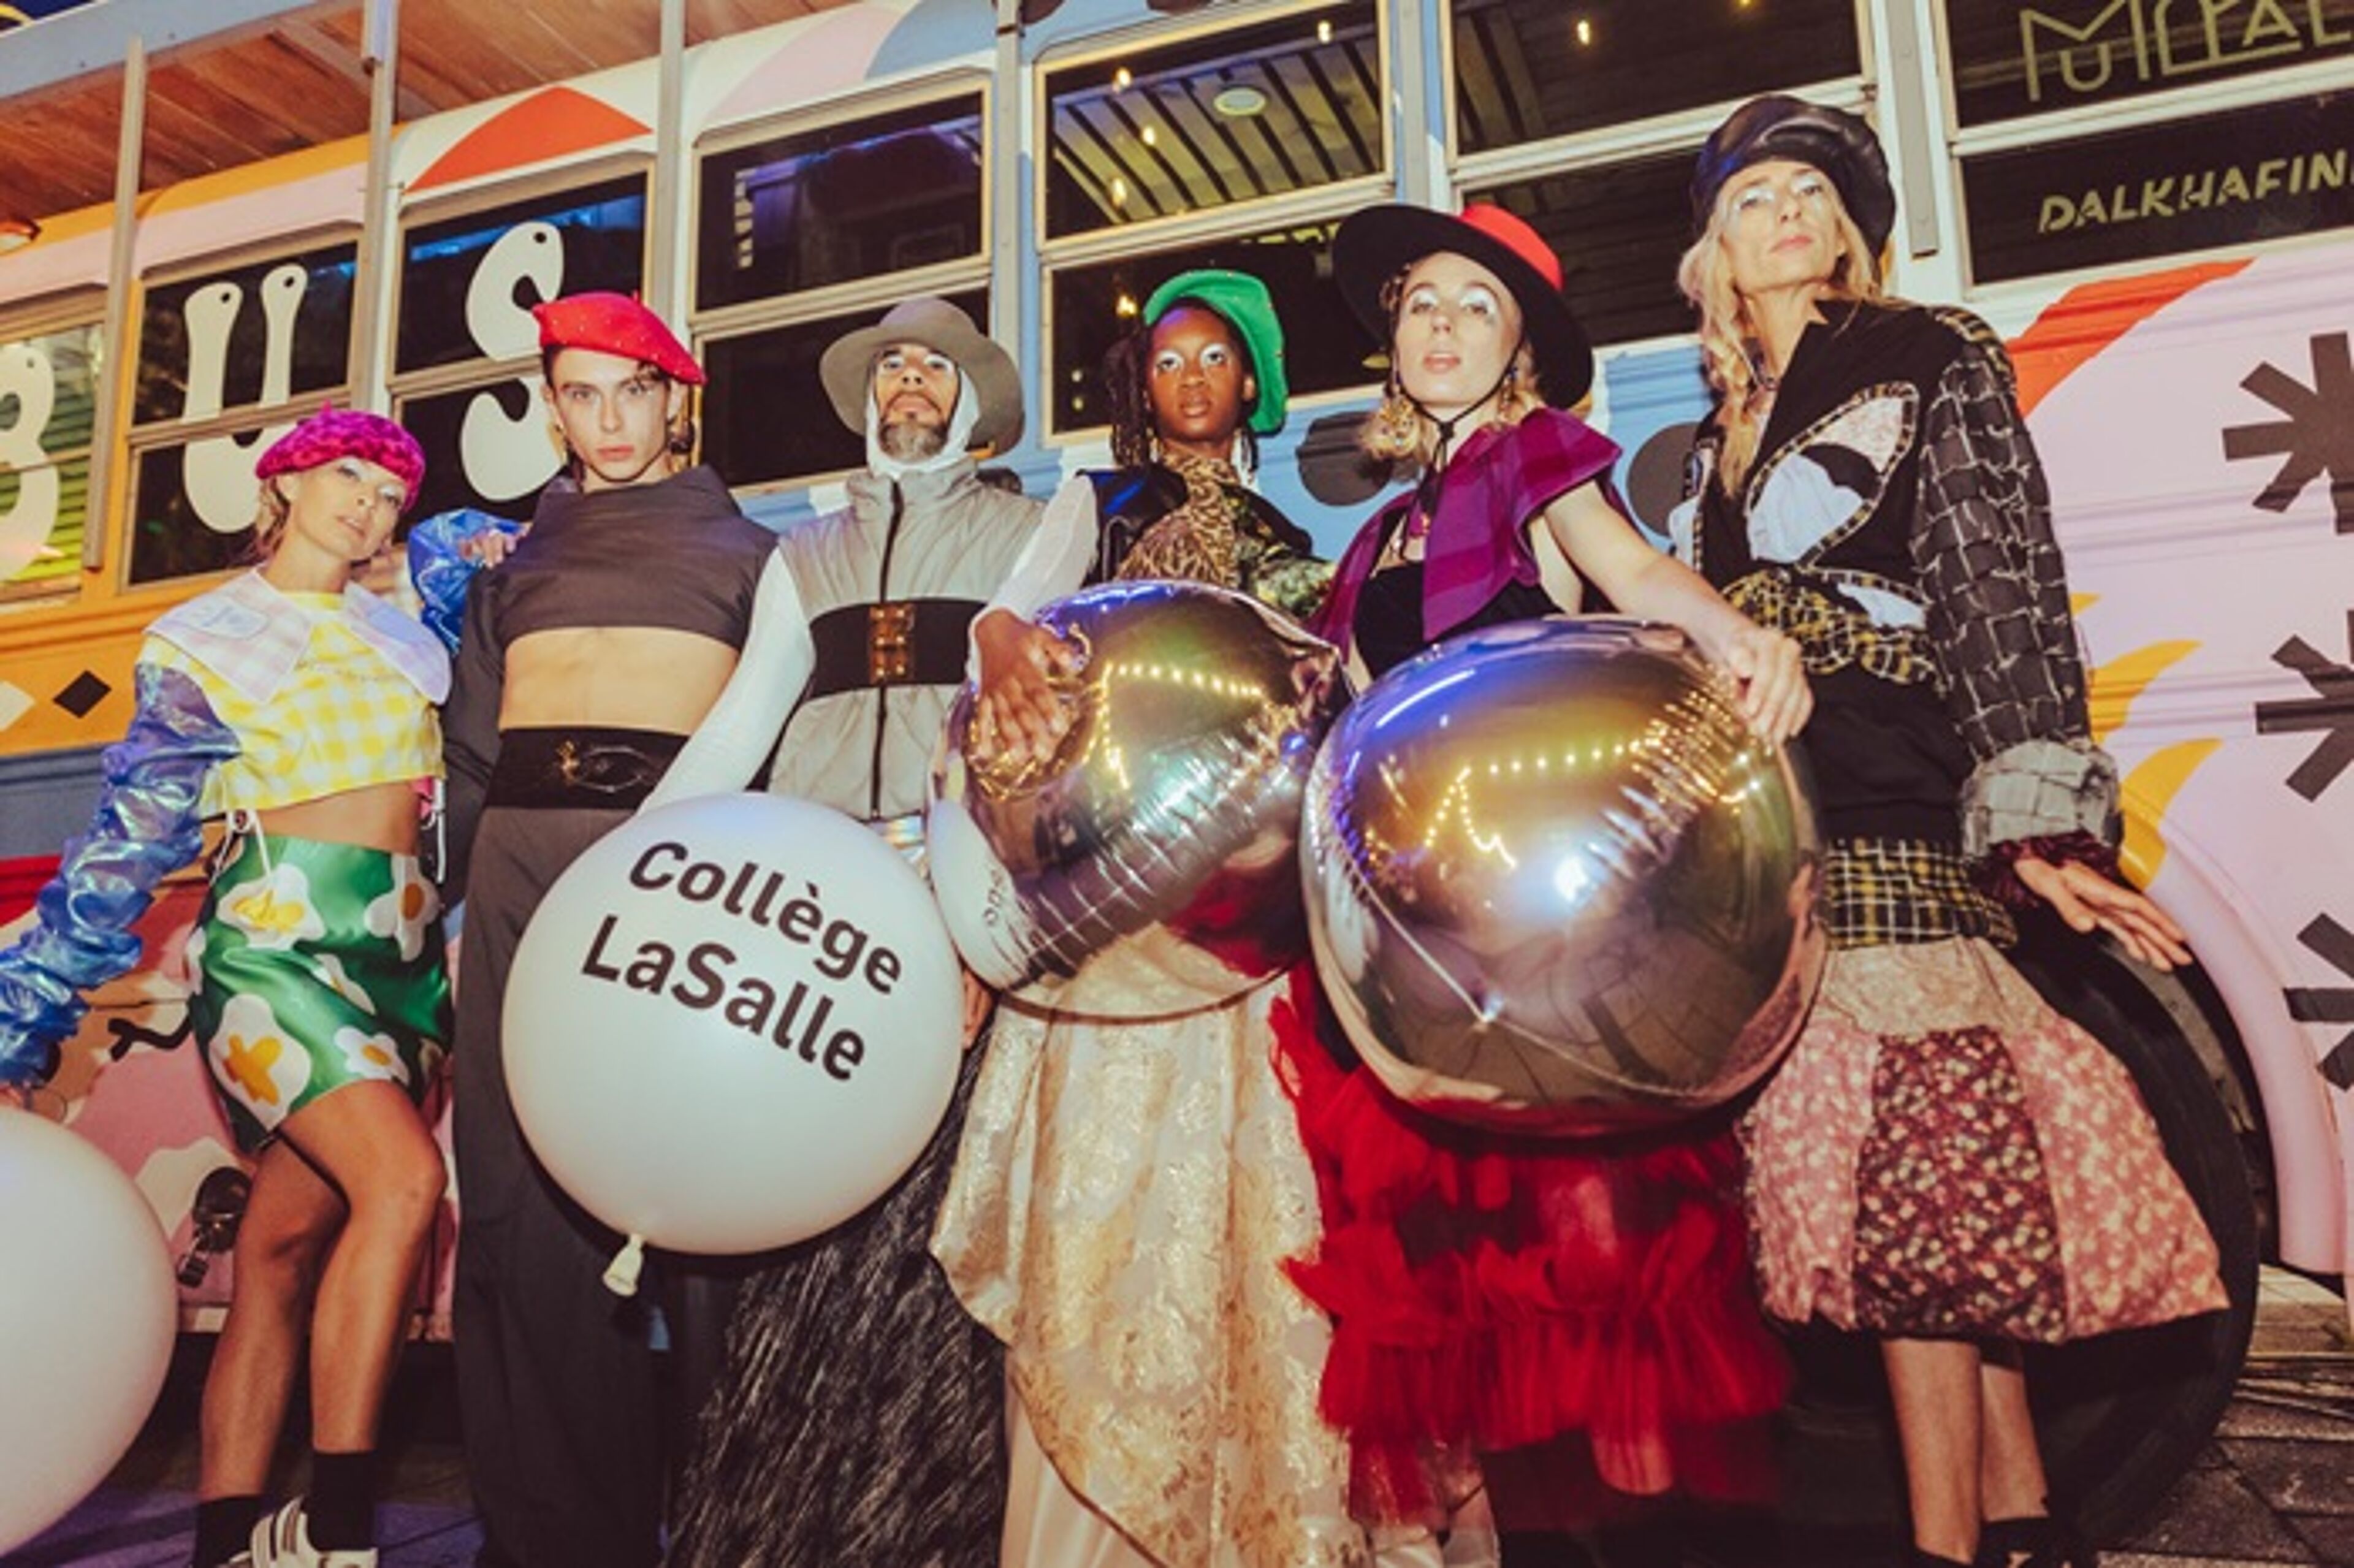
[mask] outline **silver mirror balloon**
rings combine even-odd
[[[1392,671],[1365,692],[1328,736],[1311,778],[1302,829],[1303,870],[1316,962],[1338,1016],[1369,1067],[1403,1100],[1450,1119],[1527,1134],[1607,1134],[1665,1126],[1729,1099],[1763,1077],[1794,1037],[1819,980],[1828,945],[1816,912],[1820,843],[1808,784],[1785,750],[1760,740],[1739,716],[1732,678],[1700,657],[1679,630],[1624,620],[1553,618],[1452,638]]]
[[[1241,594],[1192,582],[1144,581],[1102,585],[1045,607],[1038,621],[1080,646],[1087,661],[1066,693],[1071,722],[1055,753],[1044,765],[1018,769],[974,756],[971,686],[951,705],[933,776],[926,839],[933,883],[961,955],[977,974],[996,988],[1070,979],[1089,966],[1140,964],[1212,997],[1235,994],[1299,959],[1306,946],[1296,866],[1299,802],[1315,750],[1341,702],[1338,652],[1280,614]]]

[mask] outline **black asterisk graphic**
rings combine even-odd
[[[2316,694],[2313,697],[2256,704],[2256,728],[2261,735],[2321,730],[2324,739],[2288,777],[2286,783],[2307,800],[2315,800],[2354,763],[2354,665],[2335,663],[2300,637],[2292,637],[2272,655],[2276,662],[2300,674]],[[2349,654],[2354,654],[2354,610],[2348,615]]]
[[[2285,512],[2317,476],[2329,474],[2338,533],[2354,535],[2354,354],[2346,333],[2311,337],[2312,386],[2306,386],[2268,362],[2261,364],[2241,383],[2244,389],[2287,416],[2285,419],[2225,429],[2221,433],[2227,461],[2281,455],[2285,460],[2253,504],[2267,511]]]
[[[2341,986],[2289,988],[2285,994],[2290,1015],[2300,1022],[2354,1023],[2354,984]],[[2354,982],[2354,932],[2325,914],[2316,918],[2299,935],[2300,941],[2350,980]],[[2350,1033],[2322,1059],[2319,1068],[2327,1080],[2338,1089],[2354,1088],[2354,1033]]]

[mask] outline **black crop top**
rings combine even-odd
[[[658,628],[697,633],[740,648],[746,633],[758,576],[776,540],[773,533],[745,517],[713,469],[701,465],[659,483],[588,492],[555,490],[543,495],[529,533],[502,567],[478,579],[470,595],[488,594],[487,624],[502,648],[532,632],[573,628]]]

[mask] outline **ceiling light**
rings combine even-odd
[[[1129,68],[1123,66],[1116,69],[1113,79],[1113,84],[1116,90],[1125,90],[1132,84],[1132,75]]]
[[[1329,19],[1320,20],[1317,26],[1317,36],[1320,44],[1330,44],[1332,39],[1332,25]]]
[[[1262,113],[1267,106],[1267,97],[1260,90],[1246,85],[1233,85],[1221,90],[1212,100],[1212,107],[1222,114],[1233,118],[1249,118]]]

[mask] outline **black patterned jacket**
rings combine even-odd
[[[2023,846],[2052,857],[2104,860],[2116,827],[2115,766],[2090,738],[2084,673],[2043,476],[2016,401],[2011,366],[1992,329],[1966,311],[1837,303],[1799,341],[1776,393],[1757,459],[1734,496],[1716,478],[1721,433],[1712,420],[1698,435],[1675,527],[1680,550],[1741,609],[1799,641],[1818,705],[1804,737],[1833,847],[1827,889],[1831,932],[1844,946],[1974,935],[2009,940],[2010,855]]]

